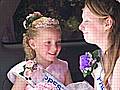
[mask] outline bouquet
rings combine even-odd
[[[87,52],[84,54],[86,55],[81,55],[80,58],[80,62],[79,60],[80,66],[81,67],[79,67],[81,71],[82,72],[84,77],[85,77],[92,74],[93,70],[97,68],[98,66],[98,62],[100,62],[101,56],[101,51],[102,50],[98,49],[92,52],[93,53]]]

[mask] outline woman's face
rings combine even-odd
[[[42,30],[38,30],[37,35],[34,39],[31,44],[33,44],[32,47],[36,52],[36,57],[39,59],[41,59],[45,61],[50,61],[50,62],[55,60],[61,49],[61,35],[60,31],[55,29],[56,28],[48,28],[50,29]]]
[[[82,16],[83,20],[79,27],[79,29],[83,32],[85,40],[90,43],[97,44],[98,45],[103,42],[104,38],[104,34],[103,25],[102,21],[100,21],[99,17],[95,15],[86,7],[83,9],[83,13]]]

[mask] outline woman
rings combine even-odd
[[[83,10],[83,16],[82,14],[83,20],[84,21],[80,24],[79,29],[83,31],[85,39],[87,42],[96,44],[97,45],[102,49],[103,53],[103,60],[104,78],[103,80],[105,88],[109,90],[110,89],[115,90],[119,90],[120,88],[120,74],[119,70],[120,62],[120,4],[118,1],[114,0],[86,0],[85,2],[85,6]],[[95,88],[96,86],[96,79],[95,81]],[[95,70],[94,73],[95,75]]]

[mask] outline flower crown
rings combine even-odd
[[[37,28],[51,27],[52,25],[55,26],[59,25],[59,21],[53,18],[48,17],[44,17],[40,12],[34,12],[33,14],[29,14],[29,16],[27,16],[25,21],[23,23],[24,28],[27,29],[30,27]]]

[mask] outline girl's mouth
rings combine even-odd
[[[47,53],[51,55],[56,55],[56,53]]]

